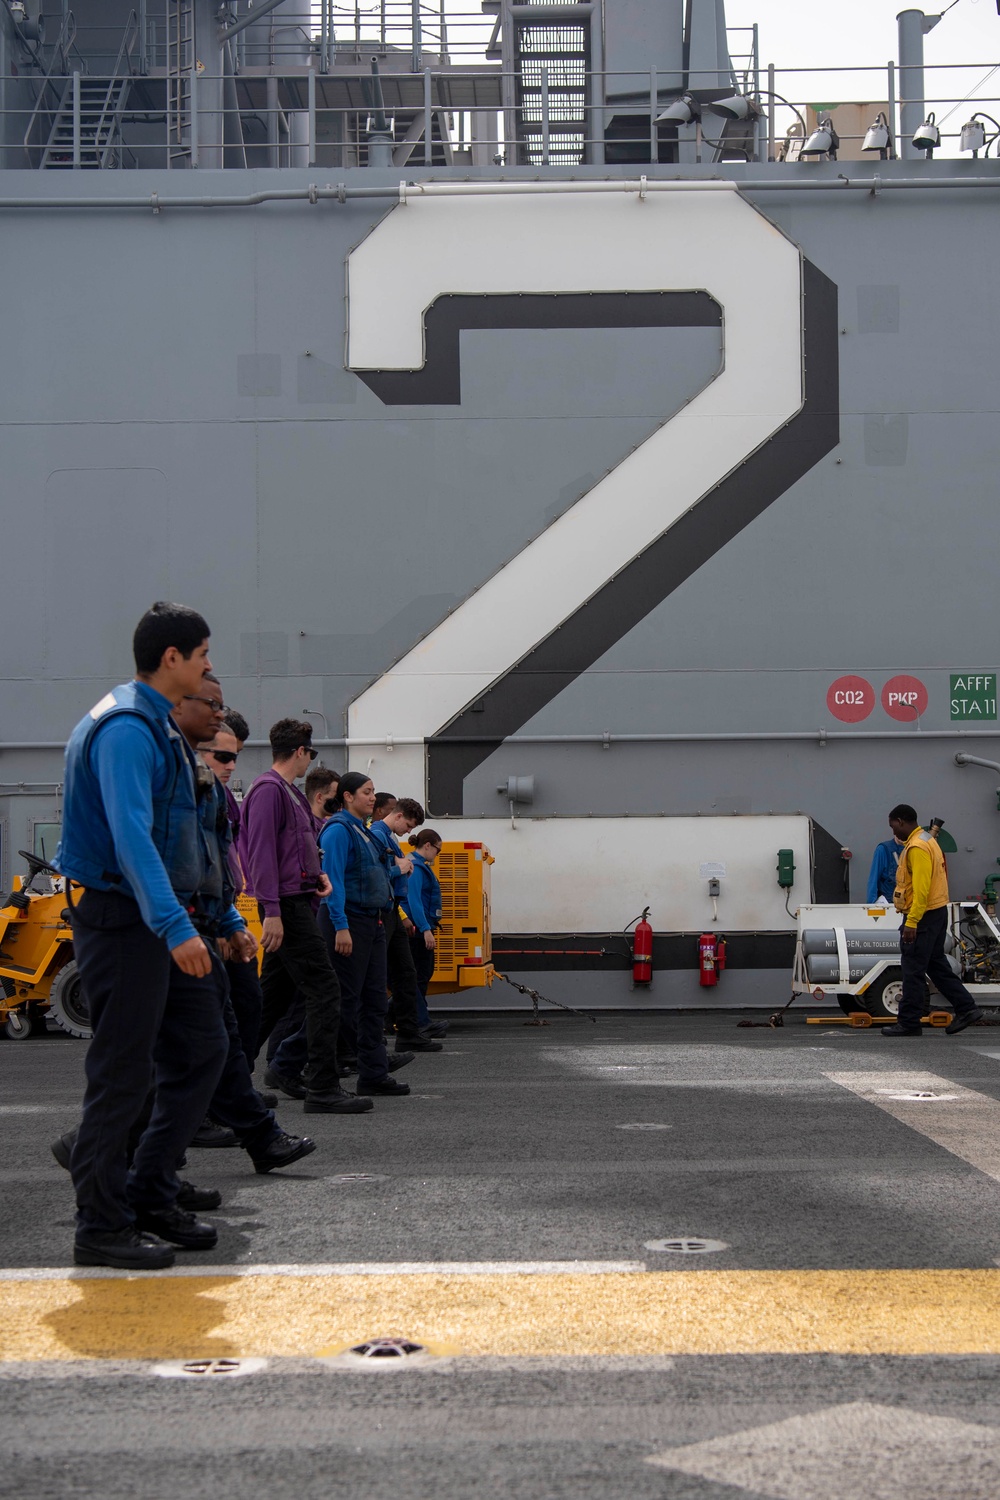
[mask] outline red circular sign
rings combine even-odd
[[[838,720],[848,723],[857,723],[867,718],[875,707],[875,691],[871,683],[859,676],[848,675],[839,678],[833,682],[828,690],[826,701],[829,712]]]
[[[886,682],[881,691],[881,700],[882,706],[890,717],[902,722],[914,722],[926,711],[928,704],[928,691],[920,679],[904,674],[893,677]]]

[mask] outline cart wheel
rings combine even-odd
[[[895,1020],[898,1016],[902,992],[902,976],[900,968],[889,968],[863,995],[837,995],[840,1005],[845,1014],[864,1010],[875,1019]]]
[[[89,1008],[83,993],[78,967],[76,960],[69,960],[58,973],[53,981],[50,993],[48,1016],[65,1032],[74,1037],[89,1039],[92,1033],[89,1017]]]
[[[14,1042],[29,1039],[35,1032],[35,1026],[27,1007],[16,1010],[12,1010],[8,1014],[4,1029],[6,1037]]]

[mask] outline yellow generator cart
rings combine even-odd
[[[431,995],[455,993],[471,987],[491,987],[495,974],[492,962],[490,896],[490,868],[495,859],[483,843],[446,841],[435,863],[435,871],[442,887],[442,918],[436,935],[435,966],[429,989]]]
[[[66,896],[58,872],[43,860],[19,850],[30,871],[26,880],[16,877],[13,892],[0,904],[0,1021],[8,1038],[19,1041],[44,1030],[46,1017],[53,1020],[63,1030],[76,1037],[90,1037],[89,1017],[74,959]]]

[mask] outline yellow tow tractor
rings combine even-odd
[[[22,1040],[45,1030],[45,1019],[51,1019],[65,1032],[80,1039],[91,1036],[88,1011],[74,958],[64,882],[58,872],[48,862],[22,850],[18,852],[28,865],[28,879],[15,878],[14,889],[8,897],[0,899],[0,1021],[9,1040]]]

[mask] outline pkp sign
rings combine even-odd
[[[881,697],[882,706],[890,717],[902,722],[914,722],[926,711],[928,704],[928,691],[922,681],[912,676],[902,674],[889,679],[882,688]]]

